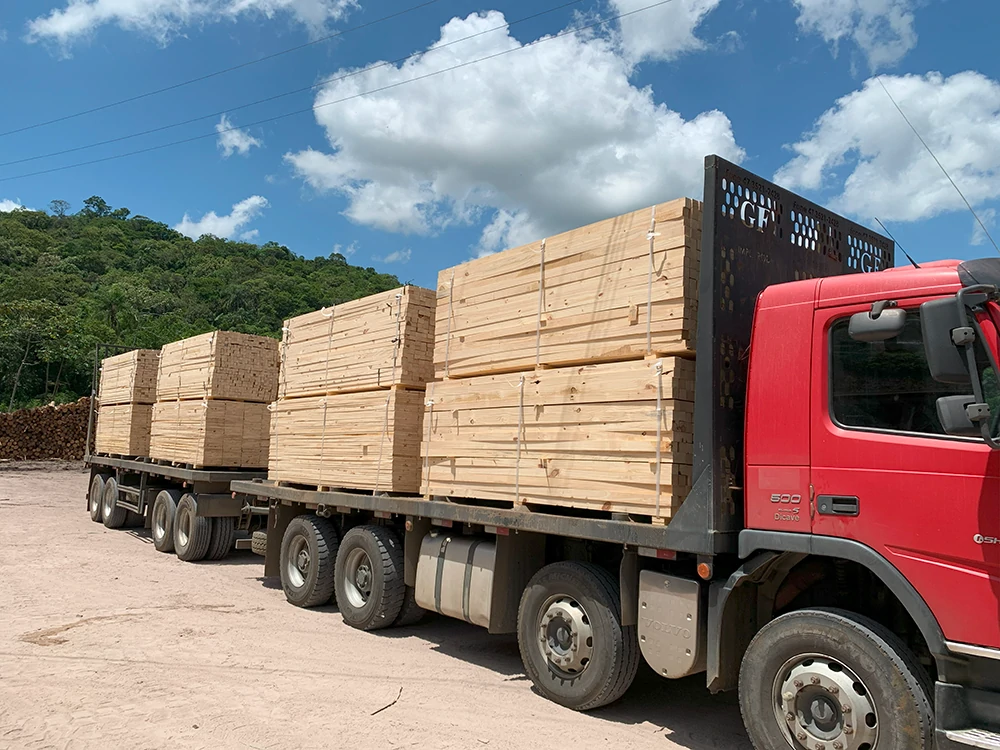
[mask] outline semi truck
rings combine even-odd
[[[264,574],[279,577],[288,602],[305,607],[335,602],[346,624],[366,631],[415,622],[428,610],[517,637],[525,672],[541,695],[571,709],[588,710],[614,702],[627,691],[642,660],[665,679],[703,674],[708,691],[737,691],[746,729],[757,750],[872,750],[1000,748],[1000,387],[996,378],[1000,341],[1000,259],[938,262],[895,268],[894,242],[714,155],[706,158],[699,288],[692,490],[667,525],[608,512],[519,510],[472,498],[375,493],[273,482],[261,477],[232,481],[230,492],[268,506]]]

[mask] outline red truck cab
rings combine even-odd
[[[841,607],[872,618],[900,638],[922,667],[911,669],[917,681],[934,680],[935,734],[938,747],[1000,747],[1000,575],[1000,455],[980,433],[980,421],[995,438],[1000,407],[998,327],[1000,318],[995,285],[1000,284],[1000,258],[968,262],[944,261],[877,272],[803,280],[768,287],[758,296],[749,355],[745,413],[745,529],[740,534],[740,558],[761,554],[785,556],[786,572],[776,578],[769,618],[813,604]],[[971,379],[932,373],[938,355],[928,348],[928,318],[959,309],[958,293],[982,286],[987,290],[966,306],[977,370]],[[958,430],[940,410],[957,401],[964,407],[979,403],[991,408],[975,423]],[[789,731],[810,749],[824,738],[823,731],[789,720]],[[889,310],[893,318],[881,333],[856,332]],[[953,340],[954,351],[943,355],[963,357],[963,343]],[[981,397],[973,399],[973,381],[977,381]],[[887,747],[924,747],[890,742]],[[834,710],[815,702],[820,713]]]

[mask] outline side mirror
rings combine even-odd
[[[968,325],[962,318],[960,304],[954,296],[923,303],[920,307],[920,318],[925,354],[931,377],[938,382],[961,385],[972,384],[965,350],[958,345],[953,337],[953,331]]]
[[[850,338],[855,341],[869,343],[885,341],[896,337],[903,331],[906,320],[906,311],[899,308],[881,309],[881,303],[877,303],[870,312],[862,312],[854,314],[850,319],[848,331]]]
[[[990,417],[988,406],[983,414],[982,409],[985,405],[976,405],[976,398],[972,395],[958,395],[938,398],[936,402],[936,408],[939,421],[946,434],[951,435],[969,437],[982,437],[983,433],[980,424],[984,418],[988,422]],[[969,407],[973,407],[971,415]]]

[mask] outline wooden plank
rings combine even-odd
[[[303,315],[286,321],[281,348],[281,370],[279,382],[279,399],[385,388],[401,385],[421,388],[433,375],[434,320],[436,296],[433,291],[413,286],[407,286]]]
[[[103,406],[134,403],[143,404],[152,404],[156,399],[156,389],[157,373],[160,350],[139,349],[103,359],[100,370],[99,395],[99,403]]]
[[[132,456],[148,456],[152,413],[152,404],[108,404],[102,403],[99,410],[95,432],[94,450],[98,453]]]
[[[200,401],[192,400],[160,401],[152,406],[149,455],[154,459],[192,465],[198,467],[225,467],[262,468],[267,465],[269,422],[268,406],[262,403],[213,399]]]
[[[168,344],[162,348],[157,379],[157,401],[184,399],[218,399],[266,403],[276,398],[279,364],[278,341],[268,337],[222,331],[215,331]]]
[[[509,250],[442,271],[438,276],[435,352],[435,377],[461,377],[494,372],[512,372],[539,365],[558,366],[573,363],[635,359],[650,353],[691,355],[695,347],[702,204],[689,199],[681,199],[600,222],[544,240]]]
[[[279,400],[272,405],[269,468],[269,478],[273,480],[313,485],[393,492],[418,492],[420,480],[420,441],[424,404],[423,390],[397,389]]]
[[[653,361],[632,361],[456,379],[429,384],[421,455],[425,463],[421,489],[425,494],[507,501],[514,505],[534,504],[639,514],[665,521],[675,512],[691,487],[694,380],[694,363],[677,357]],[[657,468],[660,473],[660,493],[656,491]]]

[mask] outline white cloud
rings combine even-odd
[[[405,248],[400,250],[390,253],[383,257],[376,256],[372,256],[373,261],[387,264],[396,263],[404,264],[409,262],[413,253],[410,248]]]
[[[685,53],[705,48],[706,44],[694,34],[696,30],[706,16],[720,4],[721,0],[678,0],[647,10],[642,10],[651,4],[650,0],[610,0],[615,15],[630,14],[618,20],[619,40],[628,61],[635,63],[645,60],[672,60]]]
[[[64,7],[55,9],[30,21],[26,38],[28,42],[53,41],[65,46],[90,35],[102,26],[113,25],[150,36],[163,45],[189,26],[235,19],[242,14],[262,15],[270,19],[281,11],[287,13],[305,26],[314,37],[327,29],[329,22],[343,18],[351,8],[358,6],[356,0],[67,0]]]
[[[269,204],[265,198],[257,194],[233,205],[230,215],[219,216],[213,211],[208,212],[199,221],[193,221],[186,212],[181,222],[174,227],[175,230],[194,239],[206,234],[224,238],[230,238],[237,234],[243,227],[257,217]]]
[[[8,37],[6,29],[0,28],[0,43],[6,42]]]
[[[973,233],[969,243],[975,247],[987,243],[987,235],[985,230],[984,232],[983,224],[988,231],[993,229],[996,224],[997,212],[995,209],[989,208],[977,212],[980,221],[982,221],[982,225],[973,218]],[[993,234],[992,230],[990,234]]]
[[[825,187],[841,191],[831,201],[832,208],[854,215],[896,221],[914,221],[965,208],[963,201],[897,111],[876,79],[869,79],[862,88],[843,97],[817,120],[813,130],[791,148],[797,155],[779,170],[774,180],[792,189],[816,190]],[[946,77],[934,72],[924,75],[882,76],[884,84],[973,205],[1000,197],[1000,84],[979,73],[969,71]]]
[[[253,229],[248,231],[244,232],[239,235],[239,239],[245,242],[249,242],[256,239],[259,235],[259,229]]]
[[[2,199],[0,202],[0,212],[9,212],[24,208],[24,206],[18,201],[7,199]]]
[[[397,232],[432,233],[450,225],[488,221],[478,250],[487,251],[533,239],[673,197],[702,194],[704,154],[717,153],[734,161],[743,158],[726,115],[714,110],[688,120],[654,100],[652,90],[630,85],[631,65],[611,39],[575,34],[559,37],[509,55],[351,101],[350,106],[320,105],[522,45],[508,34],[495,32],[446,49],[434,49],[397,66],[388,65],[327,85],[317,94],[315,117],[326,130],[331,152],[311,148],[284,156],[296,173],[317,191],[331,191],[347,198],[346,216],[359,224]],[[450,20],[442,29],[439,45],[504,23],[503,15],[493,11]]]
[[[358,245],[357,241],[352,241],[349,245],[345,247],[338,243],[333,246],[332,252],[340,254],[347,258],[351,257],[358,251]]]
[[[235,127],[224,113],[215,127],[218,134],[217,144],[226,159],[234,153],[246,156],[252,147],[262,147],[262,141],[243,130]]]
[[[892,66],[897,63],[917,44],[917,34],[914,27],[913,8],[917,0],[792,0],[799,10],[798,25],[803,31],[820,34],[827,42],[833,45],[835,55],[841,42],[853,41],[865,56],[872,71]]]

